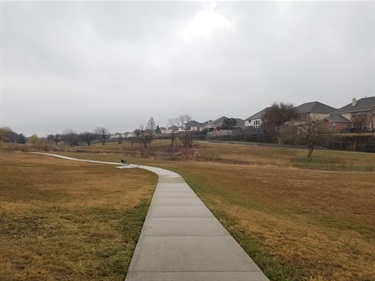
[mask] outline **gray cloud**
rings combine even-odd
[[[188,113],[200,122],[224,116],[246,118],[275,101],[285,101],[297,104],[317,100],[335,107],[340,107],[350,102],[351,98],[374,95],[373,78],[373,2],[281,2],[171,2],[2,2],[2,107],[3,125],[26,134],[58,133],[70,127],[78,131],[92,130],[97,126],[105,126],[113,132],[133,130],[153,116],[159,126],[165,126],[169,118]]]

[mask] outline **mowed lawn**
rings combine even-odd
[[[124,280],[148,207],[157,179],[156,175],[139,169],[117,169],[113,166],[75,162],[35,154],[11,152],[0,152],[0,280]]]

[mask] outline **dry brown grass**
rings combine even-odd
[[[276,263],[284,268],[286,277],[282,277],[266,264],[262,266],[262,260],[257,260],[266,271],[272,280],[375,280],[375,270],[373,266],[375,259],[375,186],[375,173],[367,172],[342,172],[307,170],[287,167],[248,165],[234,165],[215,163],[177,162],[159,162],[149,161],[149,164],[161,166],[177,171],[184,177],[209,207],[246,249],[249,236],[253,240],[258,241],[261,251]]]
[[[322,280],[370,280],[375,278],[375,270],[370,264],[375,261],[375,230],[374,215],[375,211],[374,200],[374,189],[371,185],[375,180],[375,174],[352,175],[302,171],[284,168],[258,167],[249,167],[245,170],[234,167],[226,167],[214,175],[208,176],[204,175],[200,180],[198,175],[192,176],[197,186],[205,187],[204,182],[211,182],[208,188],[201,194],[212,210],[224,211],[237,222],[236,228],[252,235],[261,241],[262,247],[280,263],[290,268],[301,268],[300,272],[291,273],[291,278],[298,280],[309,277],[326,277]],[[222,201],[221,205],[211,199]]]
[[[122,280],[129,264],[156,181],[156,176],[145,171],[117,169],[110,166],[68,161],[45,156],[22,153],[7,153],[1,152],[0,157],[0,255],[1,280]]]
[[[245,145],[225,143],[213,143],[203,142],[198,145],[202,159],[208,159],[217,162],[222,162],[238,164],[254,164],[258,165],[287,166],[309,169],[328,170],[336,170],[340,171],[345,170],[352,171],[350,170],[359,171],[364,170],[371,171],[375,171],[375,154],[341,151],[335,151],[315,149],[312,162],[307,162],[307,149],[304,148],[256,145],[256,144]]]
[[[305,161],[307,150],[291,148],[200,143],[194,150],[194,161],[164,161],[150,154],[148,159],[131,157],[134,151],[129,144],[108,146],[102,151],[100,146],[82,149],[80,153],[68,153],[74,157],[100,160],[117,161],[125,156],[129,162],[159,166],[179,172],[245,249],[267,273],[271,280],[318,281],[338,280],[349,281],[364,281],[375,280],[375,215],[375,172],[375,154],[316,150],[312,164]],[[157,150],[158,146],[156,143],[152,149]]]

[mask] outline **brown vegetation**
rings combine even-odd
[[[202,143],[196,144],[189,150],[184,149],[182,145],[171,147],[170,142],[156,140],[147,151],[130,144],[84,147],[80,147],[80,152],[71,151],[62,153],[79,158],[114,161],[125,158],[128,162],[158,166],[176,171],[181,174],[195,191],[270,278],[270,280],[334,280],[355,281],[375,280],[375,271],[372,265],[375,263],[375,200],[375,154],[316,150],[313,162],[306,161],[305,149],[268,146]],[[39,160],[29,160],[30,165],[40,165]],[[44,157],[42,161],[51,161]],[[78,165],[70,162],[66,165]]]
[[[116,169],[112,166],[90,164],[63,160],[46,156],[23,153],[14,153],[0,152],[0,256],[1,280],[122,280],[128,267],[147,209],[156,180],[155,176],[145,171]]]
[[[375,260],[375,206],[374,202],[375,186],[375,174],[370,172],[347,172],[306,170],[289,167],[203,163],[180,162],[162,165],[180,173],[209,207],[241,244],[246,249],[249,243],[257,243],[261,253],[256,252],[255,260],[266,272],[271,280],[375,280],[375,269],[371,266]],[[277,265],[281,265],[284,273],[277,272]],[[269,257],[264,263],[263,254]],[[249,253],[253,252],[250,246]]]

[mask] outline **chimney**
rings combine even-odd
[[[355,107],[357,105],[357,101],[356,98],[353,98],[352,101],[352,107]]]

